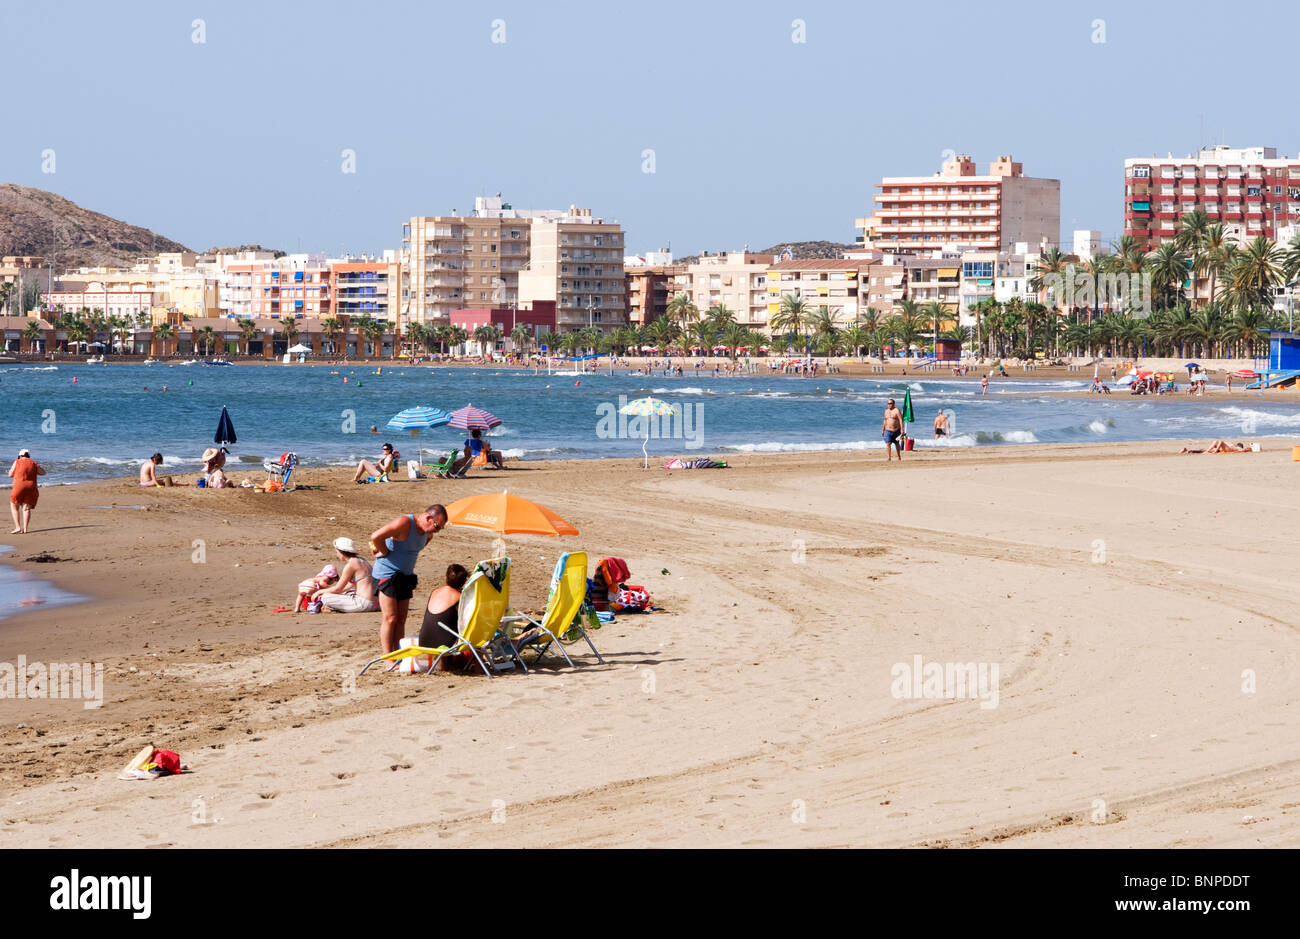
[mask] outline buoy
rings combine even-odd
[[[345,376],[344,379],[344,381],[345,385],[349,381],[348,377]]]
[[[73,383],[77,383],[78,380],[77,377],[73,377],[72,381]]]
[[[189,386],[193,386],[194,382],[191,379],[188,383]]]
[[[577,387],[581,384],[580,380],[576,380],[574,384],[576,388]]]

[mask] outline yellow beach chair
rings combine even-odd
[[[562,555],[557,562],[550,585],[547,607],[540,622],[516,612],[502,619],[502,625],[513,626],[527,624],[526,628],[538,628],[541,634],[524,648],[539,646],[534,666],[554,643],[570,666],[574,665],[561,638],[575,629],[586,642],[602,665],[605,661],[592,642],[582,622],[582,613],[587,591],[587,556],[585,551]]]
[[[442,657],[467,648],[484,672],[491,677],[494,672],[512,669],[518,664],[526,674],[528,667],[501,630],[501,623],[508,610],[510,573],[510,558],[479,562],[462,590],[458,608],[456,643],[431,648],[414,645],[395,650],[369,662],[360,672],[359,676],[372,666],[382,661],[395,662],[402,659],[426,655],[433,656],[428,672],[433,673]]]

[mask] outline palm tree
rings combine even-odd
[[[1046,299],[1044,295],[1049,285],[1049,280],[1059,283],[1066,271],[1067,265],[1066,255],[1062,253],[1058,247],[1053,246],[1040,256],[1035,263],[1034,275],[1028,281],[1029,288],[1038,294],[1040,301]],[[1054,302],[1058,305],[1063,302],[1064,297],[1054,297]]]
[[[1192,305],[1196,306],[1196,280],[1206,269],[1208,261],[1206,242],[1209,226],[1209,219],[1202,210],[1196,209],[1182,216],[1179,230],[1175,238],[1175,243],[1191,260]]]
[[[1156,306],[1162,309],[1168,309],[1181,299],[1183,283],[1189,275],[1188,258],[1176,241],[1166,242],[1147,254],[1143,268],[1151,277],[1153,291],[1158,299]]]
[[[668,315],[663,315],[652,321],[646,329],[647,336],[660,348],[666,351],[678,334],[678,330],[673,321],[672,317]]]
[[[532,338],[532,334],[528,324],[520,322],[514,325],[510,334],[510,338],[514,347],[523,350],[527,352]]]
[[[388,329],[387,322],[370,318],[367,318],[362,324],[360,328],[362,334],[369,344],[372,356],[378,358],[381,353],[382,340]]]
[[[1208,304],[1195,312],[1188,332],[1189,338],[1199,344],[1201,356],[1212,357],[1217,343],[1221,340],[1225,331],[1225,322],[1221,307],[1216,304]]]
[[[747,347],[750,336],[750,330],[733,321],[722,326],[719,337],[723,345],[729,347],[731,360],[735,361],[738,348]]]
[[[299,328],[295,320],[292,316],[282,321],[280,333],[282,338],[286,344],[286,348],[292,347],[295,343],[299,334]]]
[[[1234,247],[1225,234],[1224,226],[1220,223],[1207,225],[1203,238],[1203,251],[1205,258],[1205,267],[1210,277],[1210,291],[1209,302],[1216,302],[1216,278],[1227,269],[1227,263]]]
[[[774,332],[778,330],[784,331],[787,336],[798,336],[803,329],[810,314],[809,306],[799,297],[792,295],[782,295],[779,309],[771,318],[770,325]]]
[[[724,329],[727,325],[736,322],[735,313],[722,304],[717,304],[709,309],[705,315],[714,326],[720,331]]]
[[[37,320],[33,319],[28,321],[22,333],[21,338],[27,340],[29,353],[35,352],[35,343],[43,338],[43,333]]]
[[[1271,240],[1262,235],[1257,237],[1238,253],[1230,270],[1231,292],[1234,304],[1238,309],[1252,307],[1257,305],[1272,309],[1273,291],[1284,279],[1283,254]]]
[[[933,339],[937,340],[945,322],[952,318],[947,306],[942,302],[936,299],[926,304],[921,313],[931,325]]]
[[[342,322],[334,317],[328,317],[321,320],[322,336],[331,343],[331,350],[335,352],[337,348],[335,342],[343,332]]]
[[[846,348],[852,349],[854,357],[860,357],[862,348],[870,346],[873,336],[874,330],[869,331],[863,322],[855,321],[844,328],[840,334]]]
[[[917,303],[909,297],[898,302],[899,312],[890,319],[890,332],[892,337],[902,344],[904,357],[908,354],[914,342],[924,334],[921,328],[922,322],[922,314]]]
[[[1237,355],[1241,357],[1253,357],[1257,352],[1260,344],[1264,339],[1263,330],[1267,329],[1271,319],[1267,312],[1259,309],[1246,309],[1237,311],[1233,318],[1224,328],[1222,334],[1223,338],[1236,346]]]
[[[1133,236],[1125,235],[1112,244],[1112,256],[1115,260],[1116,272],[1121,273],[1141,273],[1144,252]]]
[[[494,324],[488,323],[476,327],[473,332],[473,337],[475,341],[479,343],[481,351],[484,347],[490,347],[494,348],[496,340],[501,336],[501,329]]]
[[[699,318],[699,310],[686,293],[679,293],[666,305],[665,314],[682,329]]]
[[[212,352],[212,348],[215,342],[216,336],[215,330],[210,326],[205,326],[198,332],[201,338],[201,342],[206,354],[210,356]]]
[[[169,354],[167,350],[167,342],[173,337],[175,332],[173,327],[169,324],[165,322],[160,324],[153,329],[153,335],[161,344],[161,353],[164,357]]]

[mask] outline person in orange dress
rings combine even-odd
[[[15,527],[10,534],[27,533],[32,509],[36,506],[38,499],[37,477],[46,473],[45,469],[31,459],[28,449],[22,449],[7,473],[13,480],[10,502],[12,515]]]

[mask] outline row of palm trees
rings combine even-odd
[[[151,315],[142,312],[134,317],[116,315],[106,316],[101,309],[83,308],[75,312],[60,308],[44,317],[56,328],[63,331],[68,343],[77,345],[101,342],[101,338],[108,339],[107,345],[112,345],[115,339],[120,346],[128,346],[136,333],[147,332],[161,343],[163,355],[171,354],[177,348],[173,344],[186,329],[166,323],[151,326]],[[386,322],[369,318],[354,318],[347,329],[339,319],[331,317],[321,320],[321,333],[336,348],[339,339],[353,332],[360,337],[369,354],[376,355],[384,337],[391,329]],[[208,326],[190,328],[192,347],[211,355],[217,346],[225,347],[230,334]],[[251,343],[263,335],[260,327],[252,319],[241,319],[234,324],[236,350],[248,356]],[[285,319],[273,335],[292,346],[297,340],[301,331],[296,319]],[[22,338],[31,344],[42,339],[43,334],[38,321],[33,318],[22,331]]]

